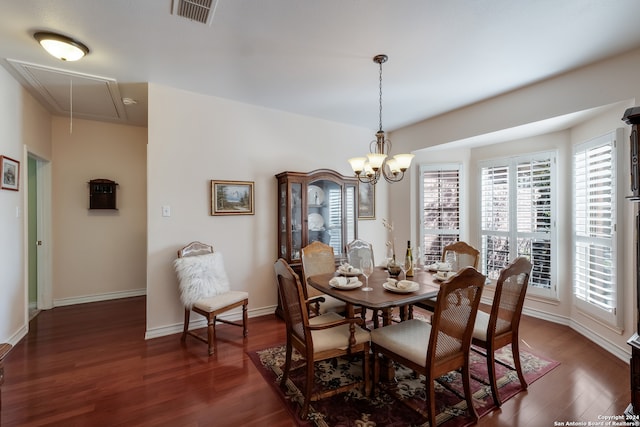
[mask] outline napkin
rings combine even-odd
[[[356,268],[351,265],[347,263],[344,263],[340,265],[338,269],[340,272],[351,273],[360,273],[360,269]]]
[[[413,286],[413,282],[405,280],[400,280],[402,281],[398,281],[395,286],[396,286],[397,289],[402,289],[402,290],[411,288]]]
[[[335,277],[330,280],[329,283],[332,286],[337,286],[335,287],[350,285],[354,284],[359,281],[357,277],[350,277],[350,278],[339,276],[340,277]]]

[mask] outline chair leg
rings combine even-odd
[[[290,342],[288,341],[286,345],[285,360],[285,364],[283,368],[283,372],[281,380],[280,385],[282,388],[284,386],[287,380],[290,371],[292,358],[292,346]]]
[[[307,359],[306,364],[306,380],[304,396],[304,400],[300,416],[301,419],[306,420],[307,418],[310,403],[311,395],[313,390],[314,380],[314,370],[315,364],[313,360]]]
[[[185,342],[188,331],[190,318],[190,310],[186,308],[185,307],[184,321],[184,325],[181,340]]]
[[[468,409],[468,411],[475,424],[478,421],[479,417],[477,412],[473,404],[473,396],[471,391],[470,378],[470,369],[469,358],[467,357],[466,361],[462,369],[462,378],[464,391]]]
[[[370,359],[371,355],[370,354],[369,347],[366,347],[363,353],[363,373],[364,387],[365,397],[369,397],[371,393],[370,374]]]
[[[495,356],[493,347],[489,344],[486,349],[486,354],[488,374],[490,384],[494,403],[498,407],[500,407],[502,402],[499,395],[498,391],[496,375],[495,364]]]
[[[512,352],[514,363],[522,389],[525,390],[527,389],[528,385],[524,377],[521,364],[521,360],[519,352],[519,338],[516,336],[514,336],[512,342]]]
[[[433,427],[437,426],[436,419],[436,409],[435,390],[434,379],[432,379],[427,376],[425,380],[425,385],[427,397],[426,405],[427,407],[427,416],[429,423],[430,427],[433,426]]]
[[[211,355],[215,352],[213,347],[215,342],[215,328],[216,316],[208,316],[208,332],[207,330],[208,338],[208,354]]]
[[[374,345],[373,348],[373,358],[374,362],[373,371],[373,375],[372,394],[374,394],[378,393],[379,377],[380,362],[379,361],[380,358]]]
[[[243,318],[243,336],[246,337],[247,337],[248,333],[248,329],[247,326],[248,322],[247,303],[243,304],[242,308],[243,314],[242,312]]]

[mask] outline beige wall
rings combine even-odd
[[[27,148],[34,151],[44,158],[50,156],[50,123],[48,113],[0,66],[0,155],[8,156],[20,162],[20,188],[19,192],[4,190],[0,190],[0,234],[4,244],[0,246],[0,265],[2,272],[0,307],[0,341],[14,344],[27,332],[28,322],[26,273],[26,247],[24,243],[26,236],[25,208]]]
[[[149,88],[148,207],[147,337],[179,332],[183,311],[179,301],[175,275],[171,264],[177,249],[193,240],[208,242],[222,252],[233,289],[248,291],[250,296],[250,315],[272,313],[276,303],[277,293],[273,277],[273,264],[277,257],[276,214],[277,187],[274,175],[284,170],[309,171],[320,168],[330,168],[346,174],[351,173],[346,159],[366,150],[373,135],[371,131],[174,89],[152,84]],[[209,183],[211,179],[255,181],[255,216],[209,216]],[[360,221],[360,236],[374,236],[377,230],[384,231],[378,221]],[[171,217],[161,217],[162,205],[171,206]],[[383,247],[384,243],[380,241],[376,246]]]
[[[146,128],[74,119],[71,132],[69,118],[54,117],[52,121],[53,163],[53,240],[54,244],[53,297],[55,306],[119,297],[144,294],[146,286],[146,164],[147,132]],[[117,210],[89,210],[88,181],[97,177],[117,181]]]

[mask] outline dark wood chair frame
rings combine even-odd
[[[219,322],[243,328],[243,337],[247,337],[248,333],[248,315],[247,311],[248,303],[248,298],[230,304],[213,311],[206,311],[194,306],[190,309],[185,307],[183,332],[181,338],[184,343],[188,335],[208,344],[208,355],[213,355],[216,338],[215,323]],[[214,252],[213,246],[196,241],[189,244],[178,251],[178,258],[190,256],[194,256],[212,253]],[[203,316],[207,319],[207,340],[194,331],[189,331],[190,315],[191,310]],[[219,315],[237,307],[242,307],[242,322],[232,321],[218,318]]]

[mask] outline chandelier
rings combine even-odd
[[[356,157],[348,160],[358,180],[363,183],[377,184],[382,176],[389,183],[401,181],[404,177],[405,172],[409,167],[414,156],[413,154],[396,154],[393,158],[389,158],[391,147],[391,142],[385,137],[385,133],[382,128],[382,64],[388,60],[388,56],[383,54],[374,56],[373,61],[379,65],[379,129],[376,134],[376,139],[370,142],[370,152],[364,157]]]

